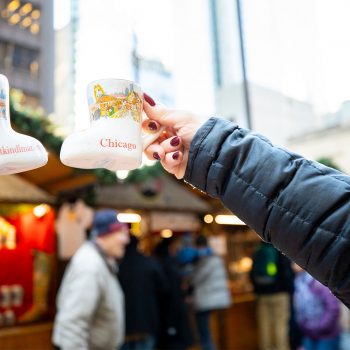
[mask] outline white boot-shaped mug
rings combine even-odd
[[[0,175],[6,175],[18,173],[34,169],[45,165],[48,160],[48,156],[47,152],[41,143],[36,139],[32,137],[18,133],[11,128],[9,106],[9,85],[8,80],[5,76],[0,74]]]
[[[142,117],[143,95],[140,87],[131,81],[118,79],[102,79],[88,84],[87,93],[90,116],[90,129],[76,132],[66,138],[61,148],[60,159],[67,166],[86,169],[105,168],[112,171],[121,170],[133,170],[141,165],[143,150],[160,136],[164,128],[158,125],[153,129],[146,130],[141,127]]]

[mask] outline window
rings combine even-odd
[[[12,26],[17,26],[22,29],[28,31],[34,35],[39,34],[40,30],[40,23],[41,13],[40,8],[36,7],[32,3],[27,1],[13,0],[0,0],[0,16],[1,20],[6,22]]]
[[[39,69],[39,51],[27,48],[4,41],[0,41],[0,62],[3,62],[2,68],[9,69],[20,69],[29,72],[33,76],[37,76]]]

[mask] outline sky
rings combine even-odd
[[[86,126],[88,119],[86,99],[86,86],[90,81],[102,78],[120,78],[134,80],[133,72],[130,61],[134,33],[138,39],[138,52],[144,58],[160,60],[165,67],[173,73],[174,101],[179,108],[194,110],[205,118],[214,112],[214,99],[211,55],[210,30],[208,23],[209,17],[207,2],[200,0],[130,0],[126,1],[118,0],[84,0],[81,8],[80,33],[77,38],[76,77],[76,101],[75,112],[78,129]],[[69,0],[55,0],[55,29],[62,28],[69,20]]]
[[[140,54],[146,57],[158,59],[173,72],[175,102],[178,107],[193,110],[206,115],[215,112],[215,107],[209,19],[208,1],[198,0],[101,0],[97,2],[93,0],[84,0],[82,11],[81,34],[78,40],[77,96],[76,115],[84,119],[86,113],[85,90],[88,82],[94,79],[105,77],[133,78],[130,63],[130,54],[133,32],[137,34]],[[312,103],[317,114],[337,111],[342,102],[349,99],[350,65],[350,22],[348,18],[350,11],[350,0],[244,0],[243,15],[248,77],[250,81],[270,88],[296,99]],[[55,27],[60,28],[69,22],[69,0],[55,0]]]
[[[312,103],[317,113],[336,112],[343,101],[349,100],[350,74],[350,23],[349,18],[350,4],[348,0],[250,0],[244,0],[244,14],[248,77],[255,82],[281,92],[288,96]]]

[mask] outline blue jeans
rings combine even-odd
[[[154,337],[150,335],[150,336],[141,340],[135,341],[131,341],[123,344],[120,350],[154,350],[155,346],[155,341]]]
[[[303,345],[305,350],[338,350],[339,348],[339,336],[336,336],[338,337],[323,339],[313,339],[306,337],[303,340]]]
[[[215,350],[215,346],[212,339],[211,335],[210,326],[210,317],[211,311],[199,311],[201,312],[196,312],[196,318],[198,331],[202,350]]]
[[[350,332],[344,331],[343,331],[340,336],[340,350],[349,350],[350,348]]]

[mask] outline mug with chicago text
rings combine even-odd
[[[87,95],[90,118],[90,129],[73,133],[66,138],[62,146],[60,157],[62,162],[68,166],[85,169],[104,168],[114,171],[135,169],[141,165],[143,150],[150,144],[159,137],[163,129],[162,127],[152,128],[142,128],[143,93],[140,87],[132,81],[117,79],[101,79],[90,83],[87,88]]]

